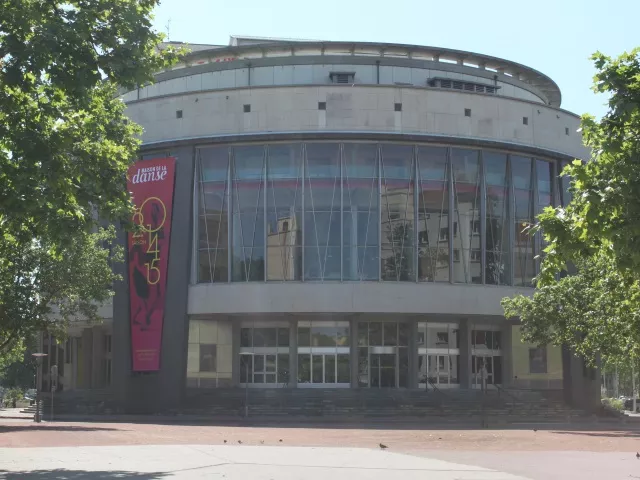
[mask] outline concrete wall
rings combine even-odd
[[[580,158],[589,157],[576,130],[579,126],[579,118],[562,110],[529,102],[489,95],[442,90],[387,86],[336,86],[256,87],[176,95],[129,103],[127,113],[131,119],[144,126],[143,142],[148,144],[174,140],[269,132],[365,132],[436,135],[454,138],[484,139],[540,148]],[[318,110],[318,102],[326,102],[326,110]],[[401,111],[395,111],[395,103],[402,103]],[[244,113],[244,105],[250,105],[250,112]],[[471,110],[470,116],[465,116],[465,109]],[[527,117],[528,125],[523,125],[523,117]],[[177,118],[176,111],[181,111],[182,118]]]
[[[226,284],[202,284],[189,286],[188,314],[192,315],[222,313],[303,313],[307,312],[328,313],[338,312],[347,313],[431,314],[482,315],[504,317],[500,302],[503,297],[520,294],[529,295],[533,290],[529,288],[503,287],[479,285],[397,282],[327,283],[276,283],[250,282]]]
[[[354,73],[354,84],[378,84],[378,72],[375,64],[333,64],[329,63],[317,64],[310,64],[304,65],[272,65],[251,67],[251,73],[247,67],[192,74],[160,81],[127,93],[122,98],[127,102],[161,96],[190,92],[199,92],[209,90],[247,87],[251,81],[251,87],[272,86],[319,85],[331,83],[330,73],[338,71]],[[530,86],[523,87],[502,81],[497,81],[477,75],[450,71],[441,66],[441,69],[409,67],[402,66],[382,65],[379,69],[379,84],[386,85],[403,84],[426,88],[428,78],[445,78],[500,87],[497,96],[511,97],[543,104],[544,100],[540,94],[533,93]]]

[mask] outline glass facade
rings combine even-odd
[[[531,286],[538,267],[535,258],[543,248],[542,238],[529,236],[528,229],[544,206],[554,204],[556,164],[544,159],[498,151],[400,143],[354,142],[303,142],[204,147],[197,150],[197,264],[196,279],[197,283],[265,281],[348,281],[437,282]]]

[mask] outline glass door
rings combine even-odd
[[[404,388],[408,387],[409,356],[408,341],[409,333],[408,324],[400,322],[360,322],[358,326],[358,383],[360,387],[381,388]]]
[[[458,328],[457,324],[419,322],[417,342],[418,348],[418,387],[424,389],[434,386],[438,388],[459,388],[459,361]]]
[[[370,358],[371,364],[371,375],[370,379],[371,383],[371,387],[378,388],[397,388],[397,358],[395,354],[381,353],[382,354],[372,353]]]
[[[482,386],[482,366],[486,367],[487,374],[487,378],[486,382],[487,386],[493,385],[495,380],[494,369],[495,364],[494,357],[481,355],[472,355],[472,362],[473,387],[480,389]]]

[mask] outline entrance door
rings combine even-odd
[[[448,355],[428,355],[428,378],[431,383],[438,385],[448,385],[450,381],[450,368]]]
[[[493,385],[495,380],[494,371],[494,359],[492,356],[488,356],[474,355],[472,358],[472,362],[474,381],[474,387],[478,388],[482,388],[482,378],[481,374],[482,366],[484,365],[487,371],[487,385]]]
[[[371,375],[370,382],[371,387],[382,388],[397,388],[397,382],[396,380],[397,376],[396,354],[386,354],[372,353],[370,357],[371,365]]]

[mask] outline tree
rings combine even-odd
[[[99,219],[113,223],[129,221],[132,203],[126,187],[126,170],[136,156],[141,128],[126,119],[123,102],[117,97],[118,87],[131,88],[153,81],[153,74],[174,62],[180,52],[170,49],[158,49],[162,36],[151,29],[151,12],[158,0],[0,0],[0,186],[0,353],[14,350],[22,338],[41,328],[59,331],[70,317],[77,314],[93,318],[98,304],[108,299],[114,277],[109,263],[119,257],[109,257],[109,244],[114,236],[114,229],[97,230]]]
[[[521,317],[525,340],[537,343],[564,344],[590,362],[600,357],[610,365],[628,364],[630,358],[638,358],[640,353],[640,86],[640,48],[613,59],[597,52],[592,58],[598,71],[594,78],[594,91],[609,94],[609,112],[599,121],[588,115],[582,117],[582,135],[592,154],[588,162],[575,161],[562,172],[571,178],[570,192],[573,200],[565,207],[545,208],[532,232],[542,230],[547,245],[535,291],[532,298],[520,296],[502,301],[506,316]],[[568,264],[576,267],[570,276],[566,276]]]

